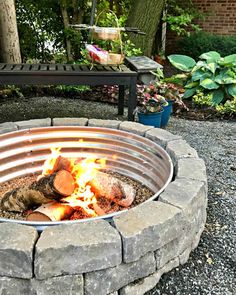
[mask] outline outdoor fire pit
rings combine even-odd
[[[205,165],[198,157],[197,152],[179,137],[164,130],[142,125],[137,123],[94,119],[56,118],[30,121],[0,124],[0,163],[0,185],[15,179],[37,174],[37,179],[31,185],[26,187],[27,197],[32,188],[45,197],[45,191],[50,185],[50,194],[46,194],[46,198],[53,196],[50,202],[39,204],[40,209],[30,212],[28,220],[23,220],[8,218],[0,218],[0,290],[7,290],[8,294],[15,294],[16,287],[20,294],[31,294],[36,291],[40,294],[119,294],[143,294],[155,286],[162,274],[187,261],[190,253],[198,244],[206,219],[207,193],[207,183]],[[51,214],[55,205],[60,207],[69,206],[73,212],[79,206],[88,213],[87,217],[74,220],[63,220]],[[136,206],[131,206],[135,198],[133,187],[126,183],[127,177],[151,191],[151,195]],[[6,196],[4,206],[15,208],[25,205],[25,201],[21,204],[14,202],[19,189]],[[98,195],[105,196],[105,202],[113,206],[114,210],[105,210],[98,201]],[[76,172],[80,173],[84,163],[93,169],[82,170],[85,182],[78,181]],[[85,197],[84,192],[88,190],[84,183],[88,184],[91,189],[88,194],[91,198]],[[74,195],[77,189],[79,193],[71,200],[68,196]],[[117,179],[117,175],[122,175],[124,180]],[[98,168],[94,173],[94,167]]]

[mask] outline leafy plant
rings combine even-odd
[[[198,59],[199,55],[205,52],[214,51],[218,52],[221,56],[226,56],[232,54],[236,52],[236,36],[224,36],[214,35],[204,32],[196,32],[198,33],[194,33],[189,36],[184,37],[177,41],[178,53],[180,54],[187,55],[195,59],[196,60]]]
[[[199,31],[201,30],[199,26],[193,23],[193,20],[197,18],[199,19],[203,19],[204,15],[197,9],[191,1],[186,0],[182,1],[171,0],[167,0],[167,13],[163,18],[163,20],[169,24],[170,30],[174,31],[178,36],[190,36],[190,31]]]
[[[221,105],[216,106],[216,110],[220,113],[225,114],[236,115],[236,98],[232,99],[234,100],[228,100],[223,104],[219,104]]]
[[[181,55],[173,55],[167,56],[172,65],[186,73],[183,78],[185,91],[183,98],[187,98],[192,97],[198,90],[206,94],[210,95],[212,105],[217,105],[225,102],[229,99],[232,99],[236,97],[236,54],[229,55],[223,58],[221,57],[219,53],[214,51],[210,51],[201,55],[199,60],[196,64],[196,61],[189,56]]]
[[[163,107],[164,106],[168,105],[168,103],[165,98],[165,97],[159,94],[159,89],[156,83],[149,83],[151,84],[143,88],[140,92],[140,93],[142,96],[142,106],[136,110],[142,113],[153,113],[161,111]]]

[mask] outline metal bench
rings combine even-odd
[[[16,85],[56,85],[60,84],[69,85],[119,85],[118,110],[118,115],[123,115],[124,111],[124,103],[125,87],[129,87],[128,106],[128,120],[133,121],[134,117],[133,113],[137,103],[137,94],[136,90],[137,76],[137,72],[130,70],[126,65],[116,66],[110,66],[94,65],[91,71],[89,65],[63,64],[10,64],[0,63],[0,85],[7,85],[11,84]]]

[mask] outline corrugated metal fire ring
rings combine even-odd
[[[14,178],[32,173],[40,172],[43,163],[50,153],[50,147],[62,147],[61,152],[64,157],[84,157],[90,155],[95,156],[98,158],[106,157],[108,168],[140,182],[148,187],[154,194],[148,201],[156,199],[160,193],[164,190],[171,181],[173,176],[173,164],[167,152],[160,146],[147,138],[127,132],[108,128],[94,127],[68,126],[62,126],[58,127],[48,127],[36,128],[8,133],[0,135],[0,184]],[[0,222],[8,222],[24,224],[35,226],[38,230],[42,230],[46,226],[84,222],[92,219],[86,219],[69,221],[47,222],[32,222],[19,220],[0,218]],[[124,211],[93,218],[93,220],[98,219],[109,219],[124,212]]]

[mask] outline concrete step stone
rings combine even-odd
[[[6,123],[1,123],[0,126],[0,134],[2,134],[10,132],[17,131],[18,129],[16,124],[12,122],[4,122]]]
[[[134,122],[126,121],[125,121],[120,124],[119,129],[125,131],[133,133],[139,135],[144,136],[147,131],[154,128],[153,126],[149,126]]]
[[[88,124],[88,126],[95,127],[99,127],[115,129],[119,129],[119,125],[121,124],[121,121],[115,120],[110,120],[94,119],[89,119]]]
[[[31,278],[33,275],[33,256],[34,246],[38,237],[38,234],[35,228],[23,225],[7,223],[0,223],[0,276],[3,276],[19,278]]]
[[[43,127],[47,127],[51,126],[51,118],[46,118],[44,119],[34,119],[26,121],[19,121],[15,122],[19,130],[32,128]]]
[[[145,137],[146,137],[151,140],[162,146],[164,148],[166,148],[167,143],[171,141],[178,140],[182,139],[181,138],[181,136],[175,135],[163,129],[159,128],[154,128],[152,129],[147,131],[145,135]]]
[[[186,159],[182,159],[178,160],[176,168],[176,179],[180,179],[183,178],[195,180],[202,181],[207,184],[207,180],[206,167],[203,159],[197,158],[188,158]]]
[[[40,280],[32,279],[31,282],[31,287],[32,293],[28,293],[24,295],[31,294],[34,292],[38,295],[53,295],[51,294],[60,295],[58,294],[67,295],[84,295],[83,276],[81,275],[64,275],[66,276],[62,276],[51,278],[44,280]]]
[[[103,220],[92,221],[70,225],[62,225],[55,227],[46,228],[40,237],[36,245],[35,264],[35,274],[36,278],[41,279],[68,274],[78,274],[101,269],[112,267],[120,264],[122,259],[121,254],[121,239],[118,232],[107,222]]]
[[[151,202],[144,203],[113,219],[116,227],[121,234],[123,246],[123,261],[127,263],[138,259],[149,251],[153,251],[158,249],[172,240],[181,235],[181,233],[184,229],[185,225],[181,211],[181,210],[173,206],[156,201],[149,201]]]
[[[166,150],[169,154],[172,159],[174,166],[176,165],[179,159],[186,158],[198,158],[198,155],[196,150],[189,145],[186,141],[182,140],[173,140],[175,141],[170,141],[167,143]]]
[[[52,125],[55,126],[86,126],[88,123],[88,118],[53,118],[52,121]]]
[[[150,252],[138,260],[138,261],[126,264],[127,263],[123,263],[115,267],[93,272],[87,273],[85,275],[85,295],[105,295],[118,290],[132,282],[136,280],[147,276],[155,272],[156,268],[155,263],[154,253]]]

